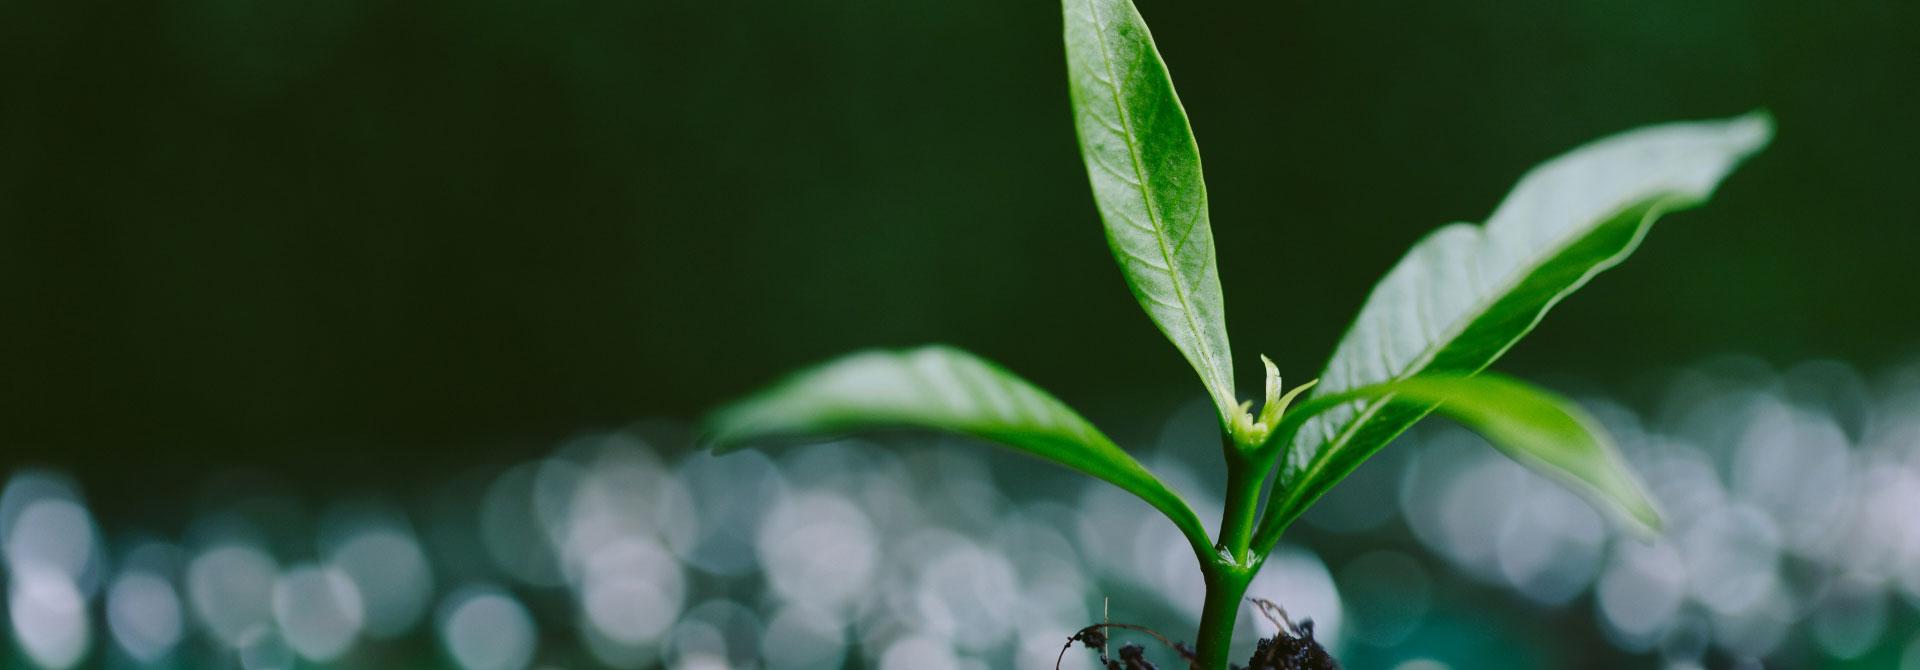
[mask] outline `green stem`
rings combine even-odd
[[[1249,550],[1257,515],[1260,489],[1265,479],[1267,468],[1257,467],[1262,460],[1255,447],[1237,444],[1229,430],[1224,446],[1228,476],[1225,504],[1215,555],[1199,557],[1206,588],[1201,621],[1195,644],[1199,670],[1224,670],[1228,667],[1233,633],[1243,598],[1260,562],[1257,555],[1249,556]]]
[[[1249,564],[1248,551],[1255,525],[1260,489],[1265,477],[1265,470],[1255,466],[1255,459],[1229,445],[1226,451],[1228,477],[1224,507],[1217,550],[1234,565],[1243,566]]]
[[[1226,670],[1229,664],[1233,634],[1239,611],[1254,572],[1243,567],[1220,564],[1214,564],[1205,568],[1206,580],[1206,591],[1196,648],[1199,670]]]

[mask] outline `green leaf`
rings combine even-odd
[[[1110,248],[1139,304],[1199,374],[1218,409],[1223,427],[1239,412],[1234,390],[1231,357],[1199,154],[1186,115],[1142,17],[1129,0],[1063,0],[1069,86],[1082,153]]]
[[[1428,373],[1469,374],[1482,370],[1534,327],[1551,306],[1633,252],[1658,215],[1703,203],[1734,166],[1769,143],[1773,123],[1763,112],[1725,120],[1666,124],[1632,131],[1589,144],[1539,166],[1524,176],[1484,226],[1452,223],[1423,239],[1375,288],[1322,374],[1318,396],[1333,396],[1356,388]],[[1337,409],[1308,423],[1288,448],[1274,499],[1296,488],[1321,484],[1302,480],[1309,464],[1330,459],[1333,472],[1349,471],[1433,408],[1415,403],[1387,403],[1384,398]],[[1303,510],[1283,509],[1277,517],[1291,518]]]
[[[1660,525],[1660,514],[1599,424],[1566,399],[1516,380],[1491,373],[1474,376],[1419,376],[1315,398],[1284,419],[1278,430],[1283,437],[1312,417],[1355,402],[1375,401],[1435,410],[1484,436],[1493,446],[1520,463],[1564,483],[1591,502],[1644,531],[1656,531]],[[1308,466],[1294,486],[1262,523],[1254,547],[1270,548],[1285,527],[1319,497],[1354,470],[1360,462],[1323,455]]]
[[[1097,477],[1138,496],[1170,518],[1202,553],[1211,553],[1211,543],[1198,518],[1186,502],[1087,421],[1051,395],[998,366],[966,352],[943,346],[930,346],[904,351],[871,351],[855,353],[800,372],[785,381],[713,412],[706,425],[715,450],[722,453],[744,447],[747,442],[771,437],[818,435],[861,429],[907,427],[949,431],[988,440]]]

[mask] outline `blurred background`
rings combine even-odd
[[[0,547],[4,548],[8,664],[30,667],[1008,667],[1029,662],[1102,613],[1188,636],[1197,599],[1176,540],[1131,502],[1039,464],[921,435],[716,458],[691,452],[688,425],[704,409],[794,368],[853,348],[947,342],[970,348],[1057,392],[1199,500],[1215,497],[1219,465],[1189,369],[1140,314],[1107,253],[1072,137],[1056,6],[1048,3],[614,3],[0,0]],[[1656,544],[1618,543],[1596,517],[1440,423],[1420,429],[1333,498],[1269,566],[1269,597],[1316,621],[1353,667],[1920,667],[1920,329],[1916,168],[1920,5],[1908,2],[1571,2],[1527,6],[1141,2],[1202,144],[1235,348],[1273,356],[1290,380],[1313,376],[1375,279],[1431,227],[1484,217],[1523,170],[1582,141],[1642,124],[1770,109],[1780,124],[1775,145],[1734,175],[1708,207],[1664,219],[1640,253],[1559,309],[1498,367],[1576,395],[1614,426],[1678,523]]]

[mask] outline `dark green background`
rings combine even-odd
[[[0,466],[43,463],[76,470],[93,494],[122,504],[180,490],[221,465],[254,465],[333,485],[386,485],[478,460],[538,453],[570,431],[649,417],[683,418],[795,366],[857,347],[947,341],[975,349],[1048,386],[1100,419],[1139,423],[1198,390],[1185,366],[1138,312],[1105,249],[1069,123],[1057,6],[1048,2],[386,2],[371,0],[0,1]],[[1451,220],[1480,220],[1526,167],[1593,137],[1646,123],[1772,109],[1780,121],[1776,146],[1734,176],[1710,207],[1663,221],[1639,255],[1564,306],[1502,366],[1524,374],[1572,373],[1623,386],[1638,372],[1732,350],[1784,361],[1831,355],[1870,366],[1912,353],[1920,320],[1916,169],[1920,5],[1907,1],[1594,0],[1544,3],[1142,3],[1192,116],[1206,160],[1220,261],[1244,386],[1265,351],[1295,380],[1312,375],[1374,280],[1424,231]]]

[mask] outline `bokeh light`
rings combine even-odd
[[[1200,583],[1184,538],[1138,499],[1105,485],[1062,477],[1031,488],[1032,463],[1003,460],[970,444],[927,435],[830,441],[777,452],[714,456],[641,430],[572,437],[543,459],[452,475],[411,506],[359,495],[309,508],[257,478],[195,514],[178,539],[97,522],[77,484],[54,471],[13,472],[0,496],[8,638],[15,658],[34,667],[370,667],[439,664],[470,670],[546,667],[679,668],[1047,668],[1075,629],[1103,620],[1143,623],[1183,640],[1199,617]],[[1249,594],[1271,600],[1357,666],[1418,669],[1485,666],[1495,649],[1516,667],[1553,667],[1552,652],[1529,646],[1526,620],[1544,613],[1577,621],[1586,641],[1660,668],[1849,663],[1920,669],[1920,521],[1920,365],[1868,376],[1826,361],[1777,371],[1750,359],[1720,359],[1659,377],[1658,403],[1641,412],[1620,401],[1583,395],[1583,403],[1610,428],[1666,513],[1667,531],[1655,538],[1630,537],[1576,496],[1502,457],[1472,434],[1443,423],[1421,425],[1326,499],[1269,559]],[[1189,406],[1170,415],[1144,459],[1197,500],[1214,496],[1204,458],[1182,459],[1174,436],[1210,418]],[[1237,632],[1243,647],[1273,627],[1249,608]]]
[[[359,589],[341,570],[308,564],[289,569],[278,578],[273,587],[272,600],[275,621],[287,644],[301,657],[311,662],[324,663],[334,660],[351,648],[365,621],[365,610]]]
[[[88,652],[91,634],[84,596],[65,573],[28,562],[13,567],[8,586],[7,610],[13,626],[14,638],[27,657],[42,668],[61,669],[75,667]]]
[[[106,618],[115,641],[133,660],[143,663],[151,663],[162,659],[179,643],[184,631],[181,601],[172,584],[165,578],[149,572],[125,571],[117,577],[107,593]]]
[[[187,592],[197,618],[219,642],[238,647],[251,634],[273,623],[272,603],[273,589],[278,572],[277,561],[262,548],[239,544],[223,544],[209,548],[193,558],[187,568]]]
[[[441,644],[455,664],[464,670],[517,670],[528,667],[536,650],[537,635],[531,615],[518,600],[504,590],[489,585],[471,585],[451,593],[442,604],[436,621]]]
[[[430,604],[433,586],[432,570],[420,546],[408,531],[396,528],[368,527],[354,532],[328,554],[327,563],[351,581],[363,610],[363,633],[371,637],[386,639],[406,634],[418,623]]]

